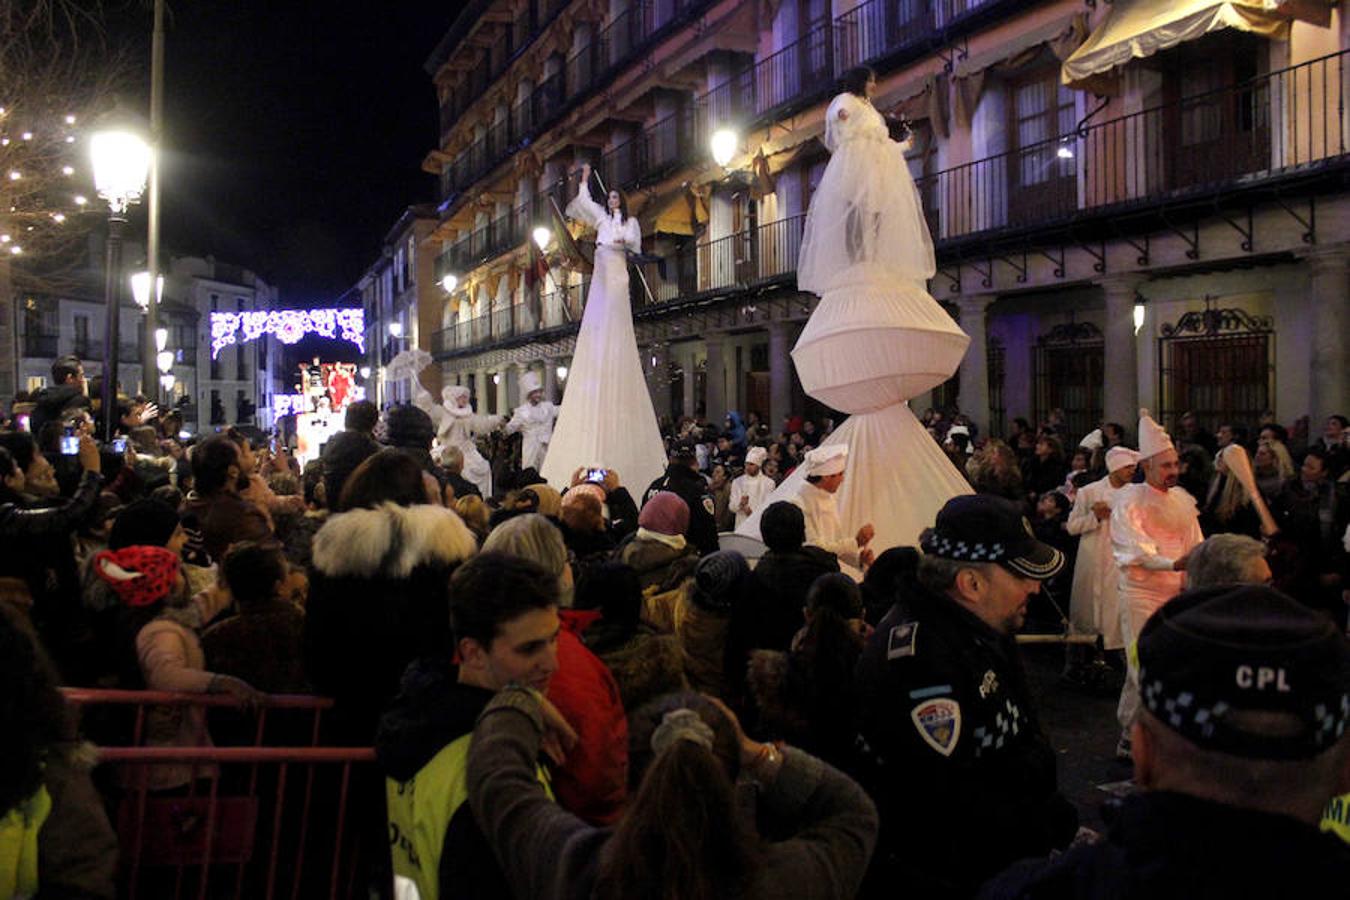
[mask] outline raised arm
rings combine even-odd
[[[583,222],[595,229],[606,216],[605,209],[592,198],[589,191],[589,185],[591,170],[589,164],[583,164],[577,194],[569,203],[566,209],[567,216]]]

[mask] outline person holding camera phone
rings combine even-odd
[[[76,455],[82,473],[75,494],[68,500],[43,508],[28,490],[28,473],[50,472],[51,466],[38,450],[30,434],[16,433],[0,435],[0,544],[7,551],[0,555],[0,578],[9,577],[25,582],[31,604],[29,613],[44,643],[70,682],[78,684],[79,640],[83,616],[80,599],[80,582],[74,556],[73,535],[94,509],[103,483],[99,446],[87,435],[71,438],[77,442]]]

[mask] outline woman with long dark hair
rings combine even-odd
[[[853,673],[869,627],[864,623],[862,595],[858,585],[846,574],[832,573],[818,577],[808,591],[804,613],[806,625],[796,634],[787,653],[761,650],[751,654],[748,683],[758,719],[759,730],[797,745],[840,767],[850,766],[854,735]]]
[[[666,458],[636,342],[629,291],[628,253],[641,253],[641,233],[638,221],[629,214],[627,198],[612,185],[603,207],[590,196],[590,165],[582,164],[577,196],[567,206],[567,215],[596,229],[594,268],[567,381],[567,388],[539,475],[557,488],[569,486],[573,472],[582,467],[619,471],[627,484],[646,485],[660,476],[665,469]]]
[[[756,742],[745,735],[734,715],[722,703],[695,693],[665,695],[630,717],[630,800],[625,814],[612,831],[589,826],[550,801],[534,770],[540,753],[561,758],[576,735],[548,701],[528,689],[511,687],[499,693],[480,716],[469,755],[467,784],[474,817],[502,863],[515,896],[536,898],[593,897],[603,900],[709,900],[727,898],[850,898],[855,895],[875,842],[877,818],[872,802],[853,780],[801,750]],[[769,840],[751,831],[737,803],[736,784],[741,777],[758,782],[757,804],[772,817],[779,840]]]

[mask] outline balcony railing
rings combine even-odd
[[[945,170],[918,180],[931,230],[938,243],[994,231],[1039,228],[1063,220],[1106,216],[1117,210],[1179,200],[1223,186],[1250,186],[1344,157],[1350,150],[1350,129],[1345,102],[1347,51],[1262,75],[1225,89],[1183,96],[1180,100],[1103,122],[1083,125],[1078,131]]]
[[[472,142],[449,166],[443,180],[443,189],[448,197],[491,172],[522,144],[553,124],[565,111],[607,80],[614,71],[638,58],[669,24],[710,4],[711,0],[668,0],[662,3],[638,2],[614,18],[607,27],[594,34],[586,46],[570,56],[559,70],[537,84],[530,95],[512,107],[506,119]],[[465,91],[458,91],[442,104],[441,113],[443,138],[472,102],[459,102]],[[565,2],[552,4],[560,9]]]
[[[1174,102],[1079,128],[1073,132],[924,176],[917,182],[939,258],[973,241],[1015,238],[1033,247],[1038,233],[1061,235],[1063,227],[1120,221],[1118,215],[1211,200],[1220,193],[1249,188],[1350,163],[1350,112],[1346,103],[1348,50],[1259,76],[1221,90],[1186,95]],[[649,299],[635,276],[630,283],[635,308],[650,307],[757,287],[794,278],[804,218],[799,215],[686,246],[642,268],[652,295]],[[543,322],[514,315],[495,321],[469,343],[442,344],[443,351],[520,337],[560,323],[548,318],[549,305],[567,298],[569,316],[579,318],[585,294],[572,289],[542,299]]]
[[[105,356],[105,348],[102,341],[91,341],[87,343],[76,343],[72,351],[76,357],[84,361],[103,361]],[[140,343],[120,343],[118,358],[120,363],[138,364],[145,361]]]
[[[54,357],[58,354],[59,335],[37,334],[28,333],[23,336],[23,352],[26,357],[36,357],[41,358]]]

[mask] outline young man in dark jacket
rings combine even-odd
[[[450,580],[450,617],[460,662],[457,667],[445,658],[417,660],[406,671],[400,693],[382,718],[376,740],[377,759],[385,773],[390,847],[395,877],[414,881],[423,900],[469,897],[496,898],[510,896],[508,885],[468,805],[465,777],[469,746],[476,719],[498,690],[510,684],[523,684],[544,692],[558,667],[557,650],[560,628],[557,579],[532,561],[487,551],[461,566]],[[540,766],[536,776],[547,786],[547,772]]]
[[[34,407],[30,415],[29,430],[35,436],[40,435],[44,425],[51,421],[58,421],[64,414],[79,409],[91,408],[91,402],[87,394],[87,385],[82,364],[78,358],[68,355],[57,358],[51,368],[52,386],[41,389],[33,396]]]

